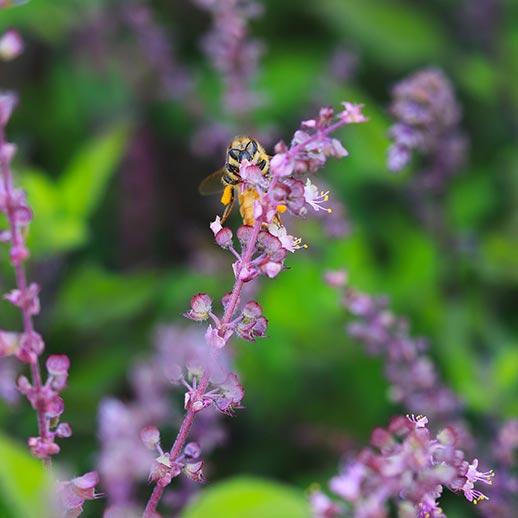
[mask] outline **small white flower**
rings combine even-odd
[[[221,220],[219,215],[218,215],[213,222],[210,223],[210,228],[213,232],[215,237],[222,228],[223,228],[221,224]]]
[[[329,213],[332,212],[330,208],[323,207],[323,203],[327,202],[329,198],[329,191],[324,192],[323,190],[319,192],[317,187],[310,182],[309,178],[308,178],[304,187],[304,199],[317,213],[319,210],[323,210]]]

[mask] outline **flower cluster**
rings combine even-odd
[[[203,468],[204,462],[200,460],[201,450],[200,446],[196,442],[191,442],[185,445],[181,454],[174,458],[167,452],[163,451],[160,445],[160,432],[155,426],[149,426],[141,430],[141,439],[148,449],[154,450],[158,453],[158,457],[154,460],[149,477],[150,480],[164,487],[168,485],[174,477],[178,476],[182,472],[190,479],[199,483],[204,482]]]
[[[389,150],[388,167],[394,171],[399,171],[409,162],[413,151],[420,152],[425,160],[420,177],[423,189],[434,191],[440,190],[448,178],[455,174],[463,163],[466,146],[465,138],[458,128],[461,112],[455,97],[451,83],[441,71],[436,69],[425,69],[412,75],[395,86],[392,93],[393,99],[390,110],[396,122],[390,129],[390,137],[394,141]]]
[[[187,388],[184,400],[185,409],[190,410],[196,413],[210,406],[226,414],[232,414],[234,410],[239,408],[244,395],[243,389],[236,374],[230,372],[227,358],[223,356],[215,356],[215,352],[225,346],[229,338],[235,333],[250,341],[254,341],[261,331],[266,328],[266,320],[261,314],[261,307],[255,302],[247,303],[238,318],[224,326],[211,310],[212,300],[205,294],[198,294],[191,299],[191,309],[184,315],[192,320],[201,321],[212,318],[216,327],[209,325],[205,334],[205,339],[210,348],[200,343],[176,355],[175,361],[168,363],[164,368],[166,375],[171,383],[181,384]],[[201,392],[197,391],[204,374],[208,379],[207,387]]]
[[[84,501],[96,499],[100,496],[95,491],[95,487],[98,483],[98,476],[96,472],[89,472],[81,476],[65,482],[60,482],[58,486],[58,506],[62,516],[65,518],[76,518],[83,512]]]
[[[326,206],[329,199],[329,192],[319,190],[307,176],[323,167],[329,157],[342,158],[348,154],[340,142],[330,134],[344,124],[362,122],[366,120],[359,106],[344,102],[344,110],[336,115],[331,108],[321,108],[318,118],[304,121],[300,130],[296,132],[290,146],[281,141],[275,148],[276,153],[271,161],[270,176],[265,178],[258,166],[245,160],[241,163],[240,174],[242,181],[239,187],[245,202],[241,206],[241,213],[246,224],[237,229],[237,236],[241,249],[241,254],[234,248],[233,235],[230,229],[222,227],[218,217],[211,225],[217,244],[232,253],[236,259],[233,266],[235,277],[243,282],[249,282],[262,274],[272,278],[278,275],[282,269],[288,253],[304,247],[300,239],[290,235],[280,221],[280,215],[287,213],[297,216],[304,216],[310,211],[330,213],[331,209]],[[253,227],[252,223],[260,221],[262,225]]]
[[[127,25],[136,37],[137,45],[136,51],[141,55],[143,68],[148,70],[150,75],[156,78],[160,95],[165,98],[182,99],[192,88],[192,81],[185,67],[176,61],[172,48],[167,35],[163,28],[155,21],[152,11],[146,2],[128,2],[121,6],[121,22]]]
[[[252,0],[193,0],[195,4],[209,12],[212,16],[213,24],[212,28],[203,41],[203,48],[210,60],[215,70],[221,74],[225,88],[224,99],[227,109],[232,113],[243,114],[248,112],[259,104],[260,98],[250,89],[250,82],[257,72],[258,64],[263,48],[260,42],[248,38],[248,21],[260,15],[262,11],[260,4]]]
[[[330,480],[329,489],[343,501],[335,502],[319,491],[312,494],[311,501],[315,518],[332,518],[350,510],[355,517],[389,517],[389,501],[397,505],[399,516],[441,518],[445,516],[438,502],[445,487],[456,493],[462,492],[467,500],[476,504],[488,498],[474,486],[476,482],[492,485],[493,471],[483,472],[478,470],[478,459],[470,463],[464,459],[464,453],[459,447],[459,441],[454,431],[448,427],[433,437],[428,427],[428,419],[423,416],[394,417],[387,429],[378,428],[373,431],[371,438],[372,448],[366,448],[353,460],[347,463],[340,474]]]
[[[196,359],[205,347],[204,334],[192,329],[184,329],[174,326],[162,326],[157,330],[155,342],[155,352],[149,360],[138,362],[131,371],[130,380],[134,395],[131,401],[124,402],[114,398],[109,398],[102,401],[98,411],[99,433],[102,447],[98,462],[98,469],[108,506],[105,514],[105,518],[116,518],[124,516],[140,516],[142,512],[136,499],[137,485],[149,477],[150,468],[155,462],[153,454],[142,441],[142,431],[155,426],[170,426],[181,419],[180,413],[170,405],[171,392],[177,390],[178,382],[171,383],[171,379],[182,364],[194,369]],[[198,418],[192,429],[192,437],[206,454],[224,441],[225,436],[220,417],[220,411],[212,410],[208,408]],[[181,490],[175,489],[175,499],[182,497],[183,501],[173,503],[179,507],[194,494],[194,484],[184,486]]]
[[[186,387],[185,402],[186,413],[176,439],[167,456],[164,476],[156,476],[152,469],[152,479],[157,482],[147,504],[144,517],[153,517],[166,485],[183,470],[175,463],[185,454],[184,447],[197,414],[209,406],[227,414],[240,407],[244,392],[237,375],[224,366],[221,355],[231,336],[237,335],[250,342],[265,335],[268,323],[259,304],[252,300],[240,306],[242,287],[262,274],[273,279],[282,271],[286,254],[301,248],[300,240],[288,234],[279,217],[287,212],[297,216],[305,215],[311,207],[315,211],[328,210],[324,205],[328,199],[328,192],[320,192],[308,177],[322,167],[329,157],[343,157],[348,153],[331,134],[343,125],[366,121],[360,106],[344,102],[344,109],[336,115],[331,108],[321,108],[318,119],[305,120],[289,146],[281,142],[276,146],[276,155],[271,159],[269,175],[264,175],[257,164],[244,159],[240,164],[240,181],[241,211],[245,224],[238,228],[236,235],[240,245],[240,252],[235,248],[233,232],[222,225],[218,217],[210,226],[217,244],[231,253],[236,260],[232,265],[235,278],[234,288],[221,300],[224,311],[222,317],[215,314],[211,297],[202,292],[191,298],[191,306],[184,316],[197,322],[210,321],[205,334],[206,348],[176,364],[167,366],[169,379]]]
[[[23,323],[23,333],[0,332],[0,357],[13,356],[30,365],[32,378],[32,383],[23,375],[18,380],[18,390],[25,395],[37,413],[39,436],[29,438],[29,447],[34,455],[43,459],[47,459],[59,452],[60,448],[55,442],[56,437],[69,437],[71,433],[70,425],[64,423],[59,424],[59,418],[64,409],[63,401],[59,395],[66,385],[69,366],[69,359],[63,355],[50,356],[47,360],[48,377],[45,384],[42,383],[39,362],[39,358],[44,349],[43,339],[34,329],[33,316],[39,314],[40,306],[38,294],[39,288],[36,284],[27,282],[24,264],[29,255],[25,242],[25,229],[32,219],[32,212],[27,203],[24,192],[14,187],[10,166],[10,162],[15,152],[15,146],[4,141],[4,129],[9,119],[16,102],[15,95],[3,92],[0,96],[0,163],[1,171],[0,194],[0,210],[6,214],[9,228],[1,232],[1,240],[10,245],[10,259],[15,271],[17,287],[5,295],[5,299],[20,309]]]
[[[401,404],[410,412],[424,413],[442,421],[455,416],[461,405],[454,394],[442,384],[432,359],[426,354],[427,344],[423,338],[414,338],[409,334],[408,323],[392,313],[388,307],[387,297],[372,297],[351,288],[344,288],[343,305],[357,319],[347,325],[347,332],[351,338],[362,343],[368,354],[385,357],[385,373],[390,385],[390,395],[392,400]],[[344,285],[346,281],[345,272],[329,272],[327,276],[328,283],[334,286]]]
[[[51,355],[46,360],[47,379],[43,384],[40,368],[39,359],[43,352],[45,345],[42,337],[34,328],[33,317],[40,312],[39,287],[34,283],[28,284],[24,264],[30,254],[25,242],[26,228],[32,219],[32,212],[27,202],[24,192],[14,187],[10,163],[15,152],[15,145],[5,142],[5,128],[16,102],[16,97],[10,93],[0,93],[0,210],[7,216],[8,228],[0,232],[0,241],[9,244],[9,257],[15,272],[16,287],[3,297],[20,310],[23,326],[23,332],[0,332],[0,359],[4,360],[6,356],[11,356],[30,366],[31,380],[24,376],[18,377],[17,388],[26,397],[37,414],[38,436],[28,438],[28,445],[33,455],[43,460],[46,465],[50,463],[51,457],[60,452],[60,447],[55,443],[56,438],[68,438],[73,434],[70,425],[59,420],[64,410],[64,403],[60,395],[66,386],[70,364],[67,355]],[[95,497],[94,488],[98,478],[94,471],[71,481],[60,483],[60,492],[65,515],[71,517],[78,516],[81,512],[84,501]]]
[[[64,355],[52,355],[47,358],[46,365],[48,376],[46,382],[39,388],[34,387],[26,376],[19,376],[17,384],[18,390],[27,397],[33,408],[38,410],[44,416],[46,433],[39,436],[29,438],[28,444],[34,456],[45,459],[60,452],[60,448],[55,442],[55,438],[68,438],[73,434],[69,423],[59,423],[60,417],[64,410],[64,403],[59,394],[66,386],[70,364],[68,357]]]

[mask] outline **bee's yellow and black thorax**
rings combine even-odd
[[[222,178],[222,182],[226,185],[237,185],[240,181],[239,171],[241,162],[246,160],[257,165],[261,170],[263,175],[267,175],[269,168],[269,158],[263,148],[256,140],[249,137],[236,137],[227,149],[225,168],[225,172]]]

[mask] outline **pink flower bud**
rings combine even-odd
[[[49,374],[55,376],[60,376],[67,375],[70,367],[70,361],[67,355],[59,354],[61,355],[50,355],[46,362],[46,367]]]
[[[219,330],[209,325],[205,334],[205,338],[208,345],[212,347],[218,348],[223,348],[226,344],[228,340],[233,333],[233,331],[229,329],[227,330],[221,335]]]
[[[277,176],[284,177],[289,176],[293,173],[294,169],[294,161],[288,153],[282,153],[274,156],[270,162],[270,168],[272,175]]]
[[[217,244],[221,247],[225,249],[227,249],[233,245],[233,241],[232,239],[233,235],[231,230],[227,228],[223,228],[216,234],[215,239]]]
[[[201,483],[206,479],[204,479],[203,468],[204,465],[203,460],[195,463],[186,464],[183,470],[184,474],[193,481]]]
[[[20,334],[11,332],[3,331],[0,330],[0,358],[6,356],[15,355],[19,349],[20,345]]]
[[[17,246],[13,246],[10,251],[10,259],[12,264],[16,266],[24,262],[29,256],[29,252],[27,248],[23,245],[19,245]]]
[[[15,94],[9,92],[0,94],[0,125],[5,126],[10,118],[12,112],[17,102],[17,98]]]
[[[344,102],[342,103],[344,110],[338,114],[338,118],[344,122],[349,124],[352,123],[362,123],[367,121],[369,119],[363,115],[362,111],[363,105],[359,104],[355,104],[348,102]]]
[[[237,233],[238,240],[239,240],[242,248],[244,248],[247,244],[251,236],[252,232],[252,226],[243,225],[238,228]]]
[[[201,449],[198,443],[194,442],[190,442],[185,446],[184,451],[185,456],[189,458],[194,459],[198,458],[201,454]]]
[[[15,144],[9,143],[3,143],[0,147],[0,159],[3,161],[7,162],[11,162],[16,152],[17,148]],[[2,116],[1,107],[0,108],[0,117]],[[0,98],[0,102],[1,104],[1,100]]]
[[[30,449],[32,454],[36,457],[43,459],[59,453],[60,449],[58,445],[50,439],[45,441],[40,437],[30,437],[28,440],[28,445]]]
[[[240,261],[237,277],[238,278],[245,283],[250,281],[257,277],[257,271],[254,267],[250,265],[244,264]]]
[[[46,402],[46,415],[51,418],[59,417],[63,413],[64,409],[64,402],[62,398],[58,396],[55,396]]]
[[[371,439],[371,443],[378,448],[383,451],[390,447],[394,442],[392,435],[385,430],[381,428],[377,428],[372,432]]]
[[[26,376],[22,375],[18,377],[17,382],[17,387],[20,392],[25,395],[30,394],[28,393],[32,390],[32,386],[30,382]]]
[[[184,313],[184,316],[192,320],[197,321],[203,321],[208,319],[212,306],[212,300],[207,294],[203,293],[199,293],[191,298],[191,308],[188,312]]]
[[[277,276],[280,272],[283,266],[279,263],[270,261],[261,266],[261,269],[265,275],[266,275],[270,278],[273,278]]]
[[[82,493],[84,497],[86,492],[89,496],[93,495],[92,491],[99,482],[99,477],[96,471],[91,471],[93,472],[88,472],[81,476],[76,478],[72,479],[72,482],[76,488],[78,488]]]
[[[338,270],[334,271],[327,271],[324,277],[325,281],[329,286],[337,288],[344,287],[347,282],[347,272],[344,270]]]
[[[160,442],[160,433],[157,427],[150,425],[142,429],[140,433],[140,437],[145,446],[149,449],[152,450],[156,449]]]
[[[60,423],[56,429],[55,433],[57,437],[62,438],[68,438],[72,436],[72,431],[71,426],[67,423]]]
[[[270,256],[274,254],[282,247],[281,242],[277,237],[266,231],[261,231],[258,236],[257,240],[258,244],[264,251],[264,253]]]
[[[255,319],[261,316],[262,314],[262,308],[257,302],[253,301],[249,301],[244,307],[242,311],[243,318],[244,317],[248,319]]]
[[[23,41],[21,37],[17,31],[13,30],[7,30],[0,39],[0,59],[5,61],[9,61],[16,58],[22,53],[23,49]]]

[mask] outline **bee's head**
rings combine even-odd
[[[258,143],[255,139],[248,137],[237,137],[232,141],[227,150],[227,164],[238,166],[245,159],[250,162],[254,161],[257,157],[259,149]]]

